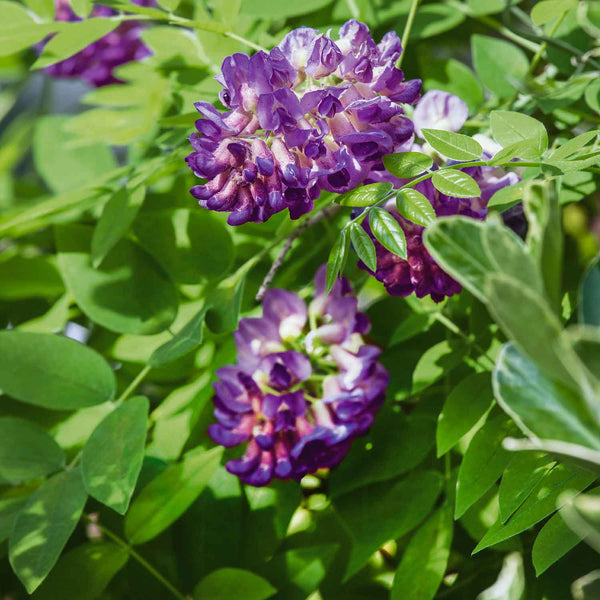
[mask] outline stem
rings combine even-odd
[[[86,520],[100,529],[100,531],[122,548],[154,577],[166,588],[171,592],[173,596],[179,600],[187,600],[187,597],[181,592],[156,569],[149,563],[128,544],[124,540],[107,528],[99,523],[98,523],[87,514],[84,516]]]
[[[538,50],[532,59],[529,71],[530,75],[534,73],[536,67],[547,48],[549,42],[543,41]],[[567,12],[564,12],[557,20],[549,32],[548,37],[552,38],[563,21],[566,16]]]
[[[418,8],[419,0],[412,0],[411,6],[405,26],[401,41],[402,47],[402,52],[399,57],[396,63],[396,67],[400,68],[405,54],[410,34]]]
[[[120,404],[127,399],[130,395],[138,386],[141,383],[153,367],[149,365],[146,365],[129,385],[119,397],[115,402],[116,406]]]
[[[268,53],[269,51],[261,46],[236,34],[228,31],[223,33],[224,36],[235,40],[253,49],[258,51],[262,51]]]
[[[290,234],[262,283],[256,296],[256,301],[260,302],[266,293],[274,277],[281,266],[295,239],[299,237],[304,231],[310,227],[331,216],[341,208],[339,205],[328,205],[311,217],[307,219],[302,223]]]

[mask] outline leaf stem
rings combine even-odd
[[[152,368],[150,365],[146,365],[134,379],[124,391],[118,398],[115,402],[115,406],[120,404],[127,399],[130,395],[139,385],[145,378]]]
[[[402,52],[399,57],[396,63],[396,67],[400,68],[403,60],[410,35],[419,4],[419,0],[412,0],[411,4],[410,9],[403,33],[401,42],[402,46]]]
[[[263,47],[232,32],[228,31],[223,33],[224,36],[237,41],[253,49],[258,51],[262,51],[268,53],[269,51]]]
[[[539,62],[546,50],[548,45],[548,41],[544,40],[541,44],[538,50],[532,59],[529,71],[530,74],[533,74]],[[566,10],[557,20],[549,32],[547,37],[552,38],[563,21],[566,16],[567,12]]]
[[[100,529],[101,532],[121,547],[144,568],[158,581],[166,588],[170,591],[173,596],[179,600],[188,600],[188,597],[181,592],[154,567],[147,561],[119,536],[103,525],[99,523],[89,515],[85,514],[84,516],[87,521]]]

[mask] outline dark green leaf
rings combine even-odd
[[[379,208],[374,208],[369,213],[369,225],[375,237],[386,249],[400,257],[406,259],[407,257],[406,238],[404,232],[395,218],[390,213],[383,209]]]
[[[438,152],[448,158],[461,161],[477,160],[481,158],[483,150],[480,144],[475,140],[468,136],[449,131],[430,129],[423,129],[422,132],[427,142]]]
[[[399,191],[396,197],[396,205],[399,213],[408,220],[418,225],[426,227],[434,221],[436,216],[433,208],[428,198],[413,188],[406,188]]]
[[[385,167],[391,174],[401,178],[411,178],[422,174],[433,166],[433,161],[431,157],[425,154],[418,152],[404,152],[400,153],[390,154],[383,157],[383,162]]]
[[[86,489],[90,495],[121,514],[125,514],[134,491],[138,476],[142,466],[145,445],[149,404],[145,397],[133,397],[107,415],[95,429],[84,447],[81,462],[82,471]]]
[[[129,509],[125,522],[125,533],[131,544],[138,544],[151,540],[167,528],[183,514],[201,493],[218,467],[224,449],[219,447],[206,451],[198,448],[187,453],[181,462],[170,466],[142,489]]]
[[[377,259],[375,247],[370,237],[360,224],[353,222],[349,228],[351,243],[357,255],[371,271],[375,271],[377,267]]]
[[[17,255],[0,262],[0,280],[2,284],[0,288],[0,299],[7,300],[19,300],[36,297],[54,298],[64,293],[64,285],[53,260],[41,256],[27,257]]]
[[[392,184],[385,182],[380,182],[361,186],[356,188],[337,197],[336,202],[342,206],[361,207],[367,207],[383,199],[392,189]]]
[[[548,520],[541,529],[536,537],[532,550],[532,561],[534,565],[537,577],[540,575],[577,545],[581,541],[580,537],[576,534],[568,527],[559,511]]]
[[[412,391],[414,395],[429,386],[460,364],[467,353],[467,345],[461,340],[454,340],[445,340],[436,344],[425,351],[420,358],[415,367],[412,378]]]
[[[246,600],[264,600],[274,595],[277,590],[267,581],[261,577],[249,571],[231,568],[224,568],[212,572],[198,583],[194,589],[194,600],[238,600],[242,598]]]
[[[7,394],[21,401],[56,410],[67,410],[100,404],[112,398],[115,392],[115,378],[110,366],[99,354],[77,342],[57,335],[14,331],[1,331],[0,336],[0,388]]]
[[[220,282],[216,289],[211,292],[207,298],[206,303],[206,312],[205,321],[209,329],[215,333],[221,333],[233,330],[237,328],[238,320],[245,283],[245,276],[237,277],[233,276]]]
[[[458,198],[471,198],[481,196],[481,191],[476,181],[469,175],[459,170],[446,168],[434,172],[432,179],[432,183],[436,189],[446,195]]]
[[[587,270],[581,283],[579,293],[579,318],[580,322],[596,326],[600,326],[600,256],[596,257]]]
[[[0,420],[0,480],[5,480],[13,484],[32,480],[50,474],[65,465],[65,456],[62,450],[50,435],[39,426],[23,419],[3,416]]]
[[[14,495],[9,492],[0,496],[0,542],[3,542],[7,540],[12,530],[17,516],[28,500],[28,494],[22,494]]]
[[[339,275],[342,271],[347,257],[350,241],[347,228],[343,228],[335,242],[329,254],[327,265],[326,288],[329,293]]]
[[[39,586],[56,563],[66,543],[70,537],[81,516],[87,497],[80,470],[76,469],[60,473],[45,482],[35,491],[17,517],[9,539],[9,559],[14,571],[30,594]]]

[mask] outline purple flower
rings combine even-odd
[[[277,289],[269,290],[263,300],[263,317],[242,319],[234,335],[237,349],[237,364],[219,368],[214,399],[216,423],[209,426],[209,434],[216,443],[229,447],[246,444],[242,458],[229,461],[225,467],[245,483],[257,486],[267,485],[272,478],[297,480],[320,469],[334,467],[344,458],[354,439],[367,431],[384,399],[389,374],[378,362],[380,350],[365,343],[362,336],[369,330],[368,318],[357,310],[357,302],[346,279],[338,280],[329,294],[325,293],[326,266],[318,270],[315,281],[315,295],[309,306],[294,293]]]
[[[286,208],[294,220],[310,211],[322,191],[345,192],[365,182],[372,172],[383,170],[382,157],[386,154],[408,149],[413,142],[413,127],[399,103],[415,103],[420,93],[420,81],[404,81],[403,72],[394,66],[402,50],[397,34],[389,33],[376,45],[365,25],[352,19],[342,26],[338,40],[305,27],[292,31],[269,53],[259,52],[251,57],[239,53],[226,58],[216,79],[224,86],[219,98],[228,111],[221,113],[207,103],[197,102],[196,107],[203,117],[196,122],[198,132],[189,137],[194,151],[185,159],[195,174],[206,181],[192,188],[191,193],[204,208],[229,212],[228,224],[236,225],[251,221],[262,222]]]
[[[80,77],[90,85],[96,87],[123,82],[114,75],[114,68],[129,62],[141,60],[151,54],[150,50],[144,45],[140,38],[140,32],[144,27],[141,22],[133,21],[127,21],[122,23],[114,30],[69,58],[45,68],[46,72],[54,78],[71,78]],[[68,0],[55,0],[56,13],[55,20],[68,22],[80,20],[72,10]],[[115,15],[117,11],[101,5],[95,5],[90,16],[95,17],[107,17]],[[135,4],[146,6],[154,5],[154,0],[132,0]],[[43,43],[38,46],[42,51]]]
[[[413,120],[415,131],[422,138],[422,130],[427,128],[444,130],[454,132],[459,131],[468,117],[468,107],[459,97],[443,91],[436,90],[432,90],[425,93],[418,103],[414,111]]]

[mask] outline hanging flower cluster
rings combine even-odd
[[[407,296],[414,292],[420,298],[429,295],[436,302],[460,292],[461,286],[438,266],[426,249],[423,243],[424,227],[411,222],[399,214],[394,201],[390,201],[385,207],[396,219],[405,233],[407,244],[407,260],[390,252],[371,235],[377,253],[377,269],[373,273],[360,261],[359,267],[368,271],[381,281],[391,296]],[[478,166],[461,169],[477,182],[481,190],[481,196],[473,198],[459,198],[447,196],[436,190],[429,179],[419,183],[414,187],[429,200],[437,216],[463,215],[483,221],[487,215],[487,205],[493,194],[501,188],[519,182],[519,176],[513,172],[508,173],[497,167]],[[416,106],[413,116],[415,130],[419,136],[422,129],[428,128],[458,131],[468,118],[468,109],[465,103],[455,95],[435,90],[426,93]],[[474,136],[483,148],[483,159],[491,159],[501,147],[485,136]],[[390,180],[398,187],[404,182],[391,176],[377,177],[377,180]],[[424,151],[421,146],[415,145],[414,151]],[[371,234],[367,221],[364,225],[367,232]],[[455,160],[445,164],[457,164]]]
[[[54,78],[74,78],[79,77],[92,86],[99,87],[116,83],[123,83],[114,74],[114,69],[119,66],[132,61],[143,59],[151,54],[140,38],[140,33],[144,26],[139,21],[125,21],[114,30],[69,58],[45,68],[46,72]],[[75,14],[71,8],[69,0],[55,0],[55,17],[56,21],[71,22],[80,20]],[[91,13],[92,17],[109,17],[117,14],[117,11],[101,5],[95,5]],[[154,0],[132,0],[133,3],[143,6],[151,6],[155,4]]]
[[[225,59],[218,80],[224,86],[219,99],[228,110],[224,114],[205,101],[194,104],[202,116],[196,123],[197,131],[190,139],[194,152],[187,157],[188,166],[207,183],[193,187],[191,192],[206,209],[229,212],[228,223],[235,226],[250,221],[261,222],[287,208],[293,220],[308,212],[321,191],[345,192],[361,184],[375,171],[383,172],[382,155],[409,149],[413,139],[413,127],[399,103],[416,103],[422,86],[419,80],[404,81],[403,72],[394,66],[403,49],[396,33],[389,31],[377,45],[364,24],[351,20],[343,25],[336,40],[305,26],[290,32],[279,45],[267,53],[261,51],[250,57],[239,52]]]
[[[247,484],[265,486],[272,478],[299,479],[322,468],[333,468],[344,458],[354,438],[364,434],[370,427],[383,400],[388,382],[388,372],[377,362],[381,350],[364,342],[363,337],[370,327],[366,314],[357,311],[357,302],[346,279],[339,279],[329,294],[325,292],[326,267],[322,266],[317,273],[315,281],[315,296],[309,306],[294,293],[277,289],[269,290],[263,300],[263,317],[242,319],[236,332],[237,364],[223,367],[216,372],[220,380],[215,383],[214,413],[218,422],[209,426],[209,433],[215,442],[226,447],[247,444],[243,458],[229,461],[225,467]]]

